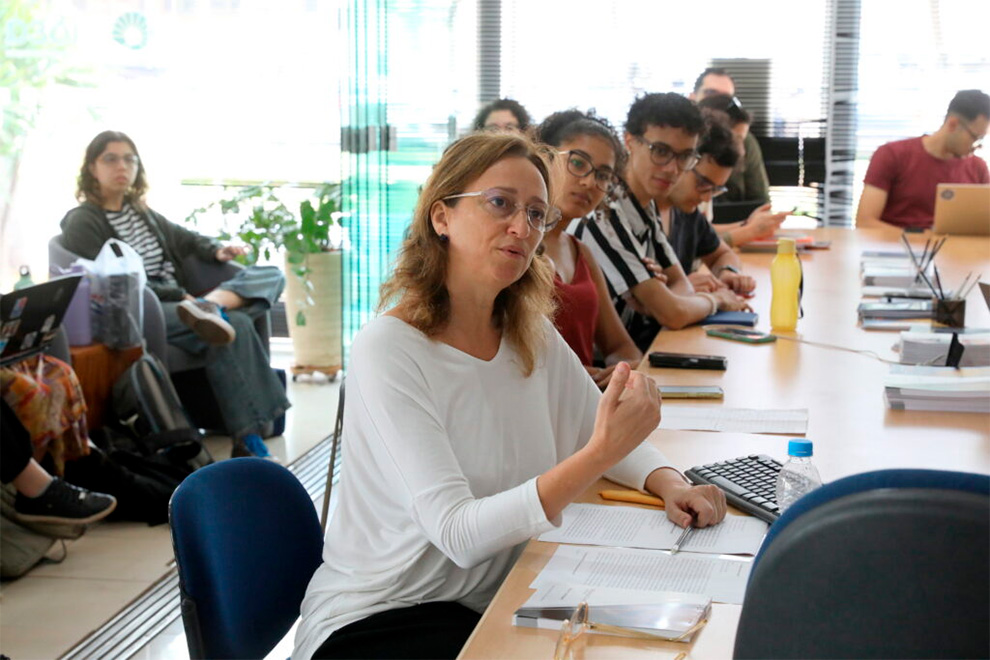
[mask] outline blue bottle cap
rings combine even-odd
[[[788,455],[795,457],[809,457],[813,455],[813,445],[812,441],[803,439],[793,439],[789,441],[788,448]]]

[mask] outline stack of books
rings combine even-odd
[[[953,333],[945,331],[913,329],[901,333],[899,345],[900,363],[936,366],[945,366],[947,356]],[[958,331],[959,340],[963,347],[963,352],[958,366],[990,366],[990,329],[964,329]]]
[[[933,300],[903,299],[892,298],[883,301],[863,300],[858,307],[858,314],[861,325],[864,329],[881,330],[908,330],[913,326],[920,323],[930,326],[933,309]]]
[[[885,381],[885,400],[889,408],[896,410],[913,410],[976,413],[990,413],[990,367],[971,367],[961,368],[903,365],[893,365]]]

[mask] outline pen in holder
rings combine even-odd
[[[965,320],[966,300],[961,298],[935,298],[933,306],[933,320],[937,323],[950,327],[960,328],[965,327]]]

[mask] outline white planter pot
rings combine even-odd
[[[342,290],[341,281],[342,251],[337,251],[306,255],[304,264],[310,271],[308,278],[313,287],[308,291],[304,280],[294,273],[292,264],[285,262],[286,286],[286,309],[289,333],[292,340],[295,362],[293,374],[321,371],[332,375],[341,369],[342,361]],[[301,311],[306,324],[296,324]],[[312,303],[307,304],[307,293]]]

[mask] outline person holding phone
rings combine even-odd
[[[545,254],[554,266],[554,281],[557,303],[554,324],[601,389],[606,386],[617,363],[623,360],[635,368],[642,359],[642,354],[628,334],[611,302],[606,282],[589,248],[563,230],[572,220],[585,216],[598,206],[615,182],[615,172],[625,158],[625,151],[614,129],[603,119],[590,112],[570,110],[551,114],[537,128],[538,139],[556,150],[551,173],[556,205],[562,215],[560,221],[545,233],[542,244]],[[595,346],[604,358],[604,366],[594,366]]]
[[[751,294],[755,288],[755,280],[743,273],[740,259],[715,230],[699,206],[726,192],[726,184],[740,156],[736,140],[727,125],[710,115],[705,121],[705,130],[698,146],[699,159],[689,173],[679,178],[670,191],[669,199],[673,206],[669,239],[680,261],[697,291],[713,291],[726,286],[740,294]],[[699,262],[708,268],[700,269],[694,267]]]
[[[716,487],[692,487],[646,439],[660,420],[659,392],[651,379],[620,362],[602,394],[548,318],[553,306],[553,267],[536,251],[546,232],[553,227],[551,170],[538,145],[520,134],[481,131],[450,144],[425,183],[393,274],[381,287],[381,316],[367,323],[352,342],[343,428],[348,453],[340,479],[340,499],[326,534],[324,561],[312,578],[303,602],[292,658],[454,658],[517,557],[521,544],[556,525],[562,510],[604,474],[624,485],[659,495],[666,502],[666,516],[678,526],[715,524],[725,517],[725,497]]]

